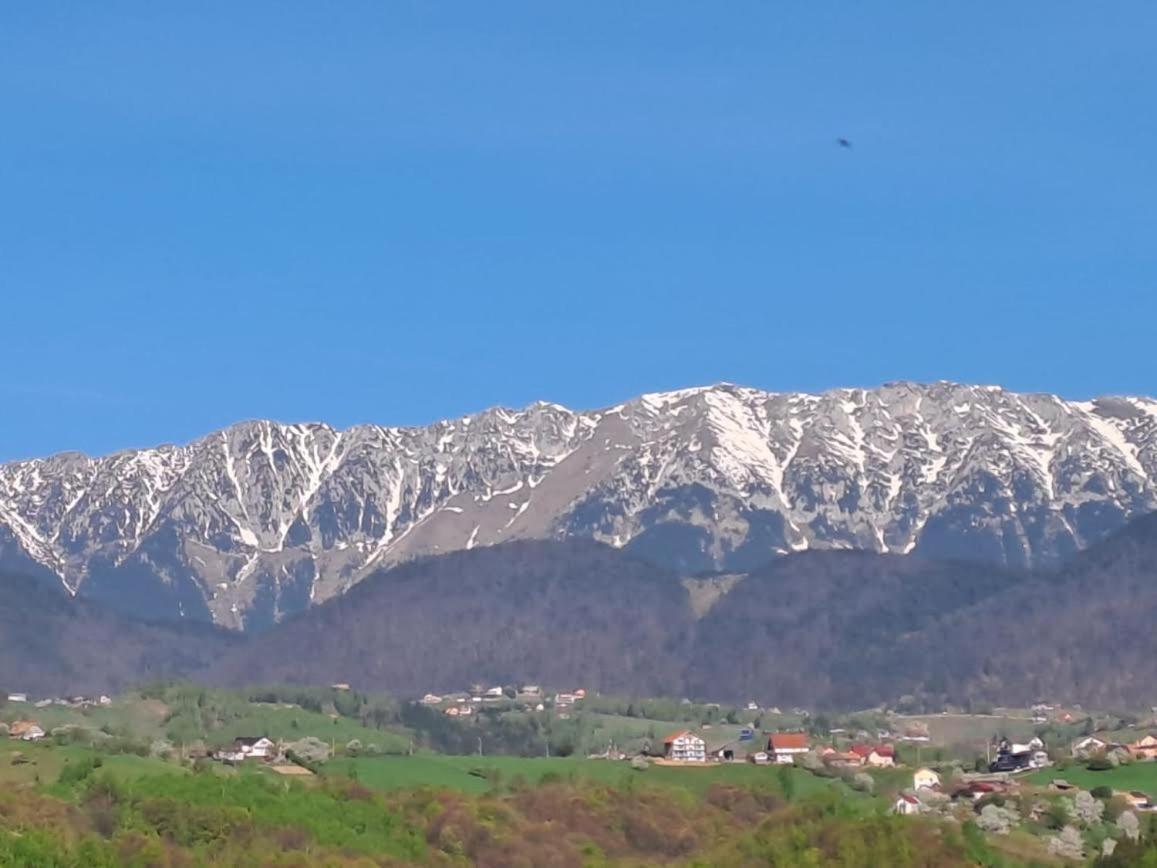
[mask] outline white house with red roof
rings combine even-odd
[[[772,733],[768,739],[768,753],[774,757],[775,764],[792,764],[796,757],[807,753],[810,749],[807,733],[799,732],[793,733]]]

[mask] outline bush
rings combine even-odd
[[[1116,822],[1116,826],[1123,836],[1132,842],[1136,842],[1139,838],[1140,834],[1140,825],[1135,814],[1131,812],[1124,812],[1118,818]]]
[[[988,803],[981,811],[975,823],[979,828],[988,833],[1006,835],[1019,821],[1019,815],[1013,810]]]
[[[1091,795],[1095,798],[1103,800],[1107,800],[1112,798],[1114,792],[1112,787],[1102,785],[1096,787],[1091,790]]]
[[[81,782],[87,779],[98,769],[102,767],[103,761],[98,755],[73,762],[67,762],[61,770],[58,777],[58,783],[65,786],[70,786]]]
[[[874,791],[875,785],[874,779],[866,773],[861,772],[853,775],[849,783],[852,788],[858,791],[870,794]]]
[[[1112,761],[1105,757],[1095,757],[1086,763],[1086,768],[1091,771],[1106,771],[1114,768]]]

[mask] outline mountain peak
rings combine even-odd
[[[0,564],[52,573],[70,590],[146,614],[208,619],[231,626],[261,626],[342,592],[374,569],[412,558],[512,540],[573,537],[595,539],[689,572],[750,567],[779,554],[807,549],[845,549],[938,555],[1019,566],[1053,563],[1157,506],[1157,402],[1143,398],[1100,398],[1084,402],[959,383],[894,381],[875,388],[835,389],[820,393],[774,392],[728,383],[651,393],[599,411],[576,411],[542,400],[520,410],[499,408],[422,427],[357,426],[340,432],[323,423],[242,422],[182,446],[128,451],[98,459],[72,454],[0,466]]]

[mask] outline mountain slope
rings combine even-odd
[[[1039,698],[1104,707],[1150,705],[1157,683],[1157,520],[1157,514],[1140,518],[1055,571],[1010,571],[968,562],[937,562],[910,555],[814,551],[788,555],[752,572],[687,578],[609,546],[583,540],[522,541],[420,559],[376,572],[348,592],[255,635],[228,635],[203,625],[157,625],[128,621],[34,579],[0,578],[0,686],[10,689],[90,691],[162,674],[186,674],[224,684],[349,682],[360,688],[411,695],[455,689],[477,681],[579,686],[623,694],[676,695],[843,709],[899,702],[908,706],[1024,704]]]
[[[964,562],[935,562],[912,556],[846,552],[808,552],[786,557],[743,577],[698,623],[695,646],[688,658],[687,688],[692,695],[709,696],[722,684],[731,698],[753,697],[778,704],[845,708],[869,707],[910,694],[947,694],[947,686],[964,687],[972,684],[977,672],[963,669],[954,662],[956,641],[967,646],[967,632],[951,637],[953,650],[942,655],[945,617],[983,602],[997,601],[1027,580],[1022,574]],[[935,666],[912,662],[905,650],[915,636],[929,639],[926,654],[934,653]]]
[[[1094,706],[1150,707],[1157,692],[1157,636],[1152,629],[1157,620],[1157,517],[1156,513],[1139,518],[1102,542],[1075,556],[1059,572],[1039,574],[1002,594],[955,612],[942,624],[946,640],[925,634],[908,643],[905,653],[928,678],[937,677],[936,685],[958,700],[974,697],[1039,697]]]
[[[422,428],[362,426],[339,432],[320,424],[243,423],[183,447],[167,446],[94,459],[72,454],[0,466],[0,565],[35,566],[73,591],[132,614],[209,620],[233,627],[262,628],[345,590],[374,571],[411,558],[517,539],[575,537],[599,540],[684,572],[753,569],[776,554],[811,549],[859,549],[1025,567],[1054,564],[1157,506],[1157,400],[1110,397],[1083,403],[971,385],[896,383],[869,390],[847,389],[818,394],[771,393],[728,385],[651,395],[603,410],[581,413],[543,402],[517,412],[499,409]]]
[[[605,546],[586,541],[527,541],[422,559],[373,575],[344,595],[263,633],[214,667],[208,676],[231,684],[344,682],[409,695],[458,689],[479,680],[495,683],[590,684],[609,690],[659,695],[679,692],[689,627],[687,593],[675,574]]]
[[[223,658],[206,676],[232,685],[260,682],[330,683],[343,680],[366,688],[411,695],[458,689],[472,682],[577,685],[608,692],[724,699],[756,698],[772,703],[827,707],[862,707],[925,689],[926,674],[895,653],[908,636],[933,629],[945,616],[1018,585],[1022,577],[974,565],[929,563],[913,557],[851,552],[811,552],[789,556],[756,573],[687,580],[611,547],[583,541],[526,541],[418,560],[371,576],[347,594],[286,621]],[[714,584],[716,592],[693,601],[692,587]]]
[[[27,691],[39,696],[55,693],[92,695],[104,691],[112,691],[143,680],[195,673],[239,642],[241,638],[203,624],[152,624],[128,620],[85,601],[72,598],[58,588],[46,586],[43,581],[10,573],[0,573],[0,690]]]

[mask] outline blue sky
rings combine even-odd
[[[371,2],[112,3],[9,4],[0,34],[0,461],[72,448],[94,453],[192,438],[245,417],[406,424],[543,398],[581,407],[605,405],[642,392],[727,380],[781,391],[947,378],[1083,397],[1103,393],[1157,393],[1157,110],[1156,4],[1149,2],[892,3],[680,2],[487,3]]]

